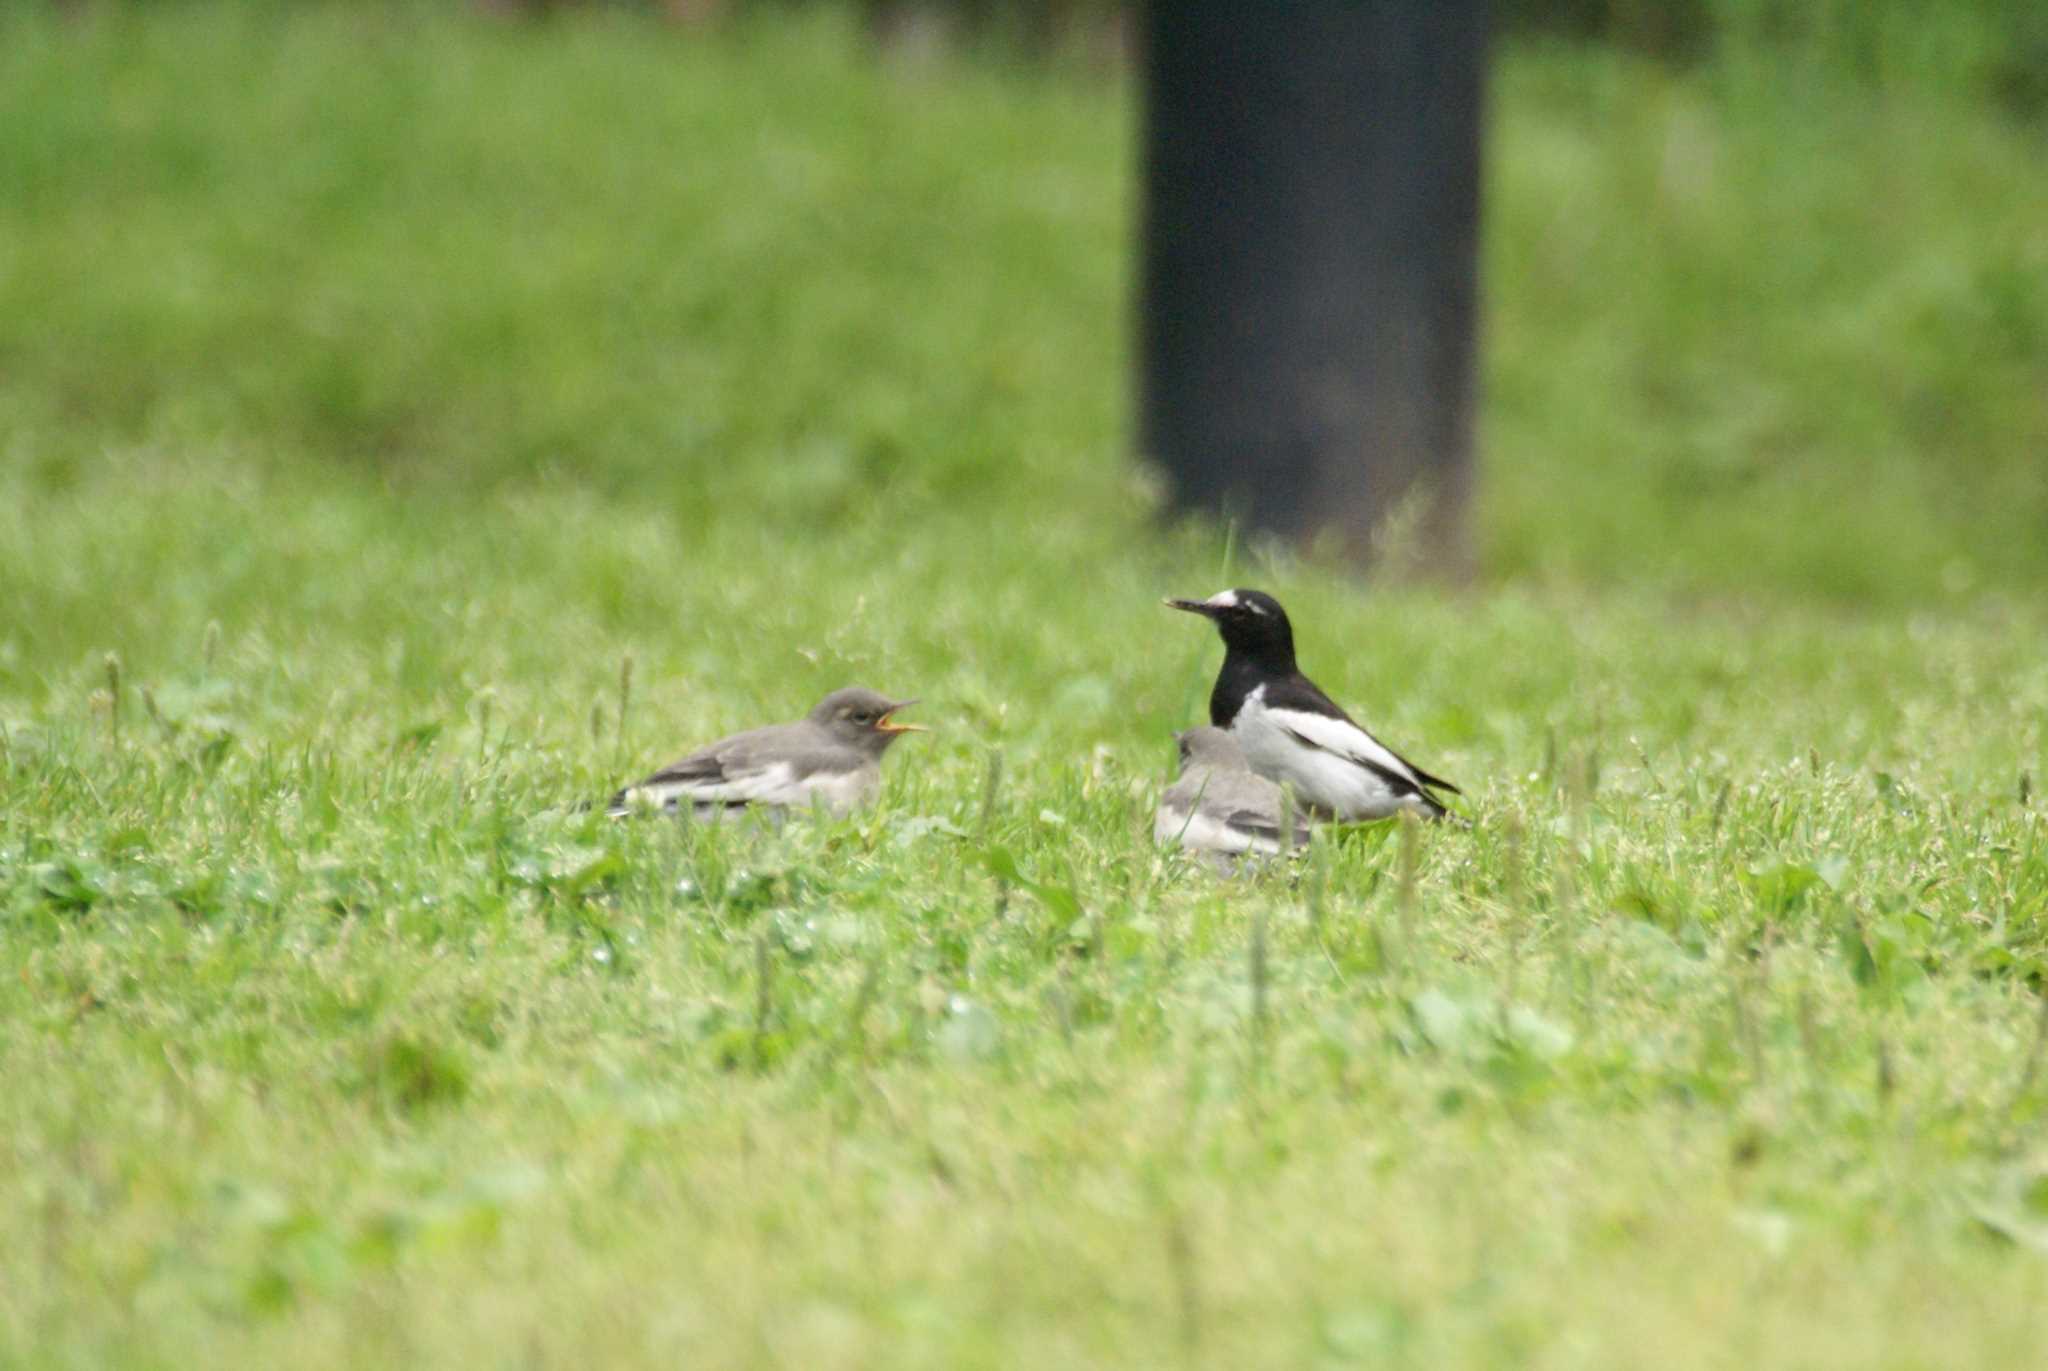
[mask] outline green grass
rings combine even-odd
[[[2048,970],[2047,778],[2048,324],[2038,132],[1949,100],[1725,63],[1680,76],[1586,53],[1506,51],[1493,106],[1482,586],[1461,595],[1351,584],[1314,562],[1155,522],[1156,489],[1125,457],[1129,91],[985,66],[880,72],[834,18],[762,19],[706,40],[602,15],[532,29],[332,11],[256,19],[205,6],[0,29],[0,1115],[0,1365],[1374,1365],[1430,1367],[2033,1366],[2048,1325],[2048,1082],[2037,990]],[[1474,827],[1367,831],[1320,843],[1302,870],[1222,882],[1151,850],[1150,801],[1218,656],[1211,635],[1156,600],[1237,582],[1272,587],[1297,614],[1307,668],[1423,763],[1466,784]],[[895,748],[875,811],[776,831],[608,823],[570,809],[694,741],[799,710],[848,680],[921,696],[936,732]]]

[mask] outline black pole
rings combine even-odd
[[[1143,26],[1146,114],[1141,302],[1141,446],[1167,470],[1180,505],[1240,516],[1250,528],[1302,539],[1333,533],[1345,555],[1367,562],[1387,518],[1415,499],[1415,551],[1442,574],[1460,575],[1469,560],[1462,513],[1470,493],[1482,81],[1486,30],[1483,0],[1151,0]]]

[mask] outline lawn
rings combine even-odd
[[[1893,90],[1762,59],[1675,71],[1588,50],[1508,45],[1493,88],[1480,583],[1457,591],[1376,585],[1206,525],[1161,526],[1159,484],[1128,458],[1132,90],[1114,78],[975,58],[888,69],[832,14],[773,14],[700,35],[601,10],[527,27],[379,8],[253,12],[203,5],[0,15],[0,1202],[0,1365],[1022,1366],[2034,1367],[2048,1327],[2048,850],[2048,235],[2043,129],[1931,88]],[[1466,787],[1468,824],[1326,833],[1301,865],[1227,881],[1152,849],[1150,805],[1220,656],[1212,633],[1158,600],[1263,585],[1294,611],[1305,668],[1405,751]],[[575,808],[698,741],[797,713],[848,681],[924,698],[873,811],[779,828],[610,822]]]

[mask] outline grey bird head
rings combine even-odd
[[[1194,769],[1206,769],[1216,771],[1249,771],[1249,764],[1236,740],[1225,730],[1211,726],[1200,726],[1177,734],[1182,774]]]
[[[878,756],[904,732],[927,731],[921,725],[893,722],[890,715],[916,703],[915,699],[894,701],[872,690],[855,686],[834,691],[818,703],[808,717],[810,722],[827,730],[836,740]]]
[[[1222,591],[1206,600],[1166,599],[1165,605],[1205,617],[1215,623],[1230,653],[1248,659],[1262,667],[1277,672],[1289,672],[1295,669],[1295,654],[1290,621],[1278,601],[1261,591],[1241,588]]]

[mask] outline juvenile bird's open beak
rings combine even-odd
[[[1162,602],[1169,607],[1213,618],[1216,612],[1215,607],[1207,602],[1175,598],[1167,598]]]
[[[894,722],[891,716],[897,711],[905,709],[918,703],[918,699],[909,699],[892,704],[876,723],[877,730],[885,733],[894,734],[916,731],[930,731],[927,727],[919,724]]]

